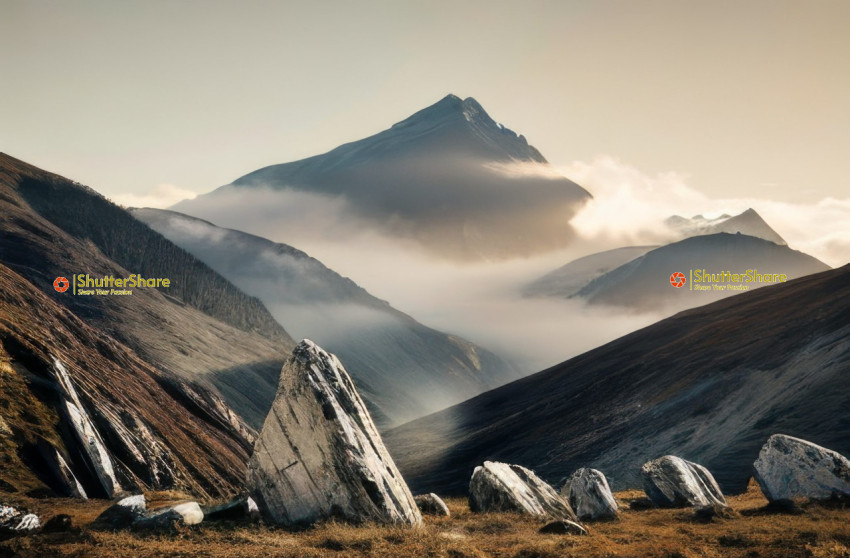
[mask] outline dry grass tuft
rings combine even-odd
[[[550,535],[537,533],[544,522],[516,514],[475,514],[469,511],[465,498],[446,499],[453,516],[449,518],[425,517],[423,527],[416,529],[368,524],[357,527],[332,520],[298,532],[263,525],[213,524],[182,528],[175,534],[145,536],[130,532],[92,532],[85,527],[109,504],[102,501],[81,502],[65,499],[20,501],[47,519],[57,513],[68,513],[82,532],[14,539],[0,543],[0,556],[50,557],[177,556],[200,556],[216,558],[281,557],[329,557],[338,558],[383,556],[445,558],[602,558],[625,557],[675,558],[790,558],[850,557],[850,510],[846,503],[801,504],[794,515],[770,508],[756,486],[746,493],[728,498],[734,513],[717,515],[707,520],[698,520],[692,510],[629,509],[629,504],[643,497],[640,491],[626,491],[615,495],[623,509],[620,520],[589,524],[590,536]],[[152,508],[187,497],[179,493],[149,493]]]

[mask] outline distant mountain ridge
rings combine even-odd
[[[733,216],[725,214],[715,218],[708,218],[698,215],[688,219],[675,215],[664,221],[666,225],[684,237],[722,233],[728,233],[733,234],[738,233],[764,239],[779,245],[787,245],[786,241],[751,207],[740,214]]]
[[[428,328],[296,248],[235,230],[220,228],[208,222],[171,211],[152,209],[131,209],[134,216],[209,265],[243,290],[261,299],[278,321],[300,338],[310,338],[339,356],[352,375],[376,420],[382,427],[411,420],[518,378],[520,373],[511,365],[492,353],[463,339]]]
[[[331,201],[344,202],[340,219],[347,225],[413,240],[431,253],[448,259],[497,259],[561,248],[575,237],[568,218],[591,196],[585,189],[553,171],[538,150],[528,144],[526,138],[495,122],[475,99],[450,95],[375,135],[340,146],[324,154],[256,170],[208,194],[176,204],[172,209],[229,227],[280,240],[289,239],[287,223],[275,222],[268,206],[282,203],[281,212],[288,207],[284,192],[306,192],[329,204],[325,216],[338,208]],[[279,192],[281,196],[270,196],[268,191]],[[252,215],[250,220],[241,217],[242,213]]]
[[[675,272],[681,272],[688,278],[690,270],[706,270],[711,273],[726,271],[733,273],[743,273],[749,270],[765,273],[783,274],[792,279],[830,269],[827,265],[811,256],[763,239],[740,234],[718,233],[691,237],[653,250],[592,280],[574,295],[593,304],[601,304],[639,310],[670,310],[690,308],[735,295],[739,291],[715,290],[704,292],[690,289],[697,285],[686,284],[684,288],[673,288],[670,284],[670,275]],[[766,283],[748,283],[749,290],[764,287]]]

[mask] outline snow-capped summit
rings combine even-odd
[[[773,229],[766,222],[754,209],[749,208],[743,212],[734,216],[724,214],[714,218],[707,218],[702,215],[697,215],[689,219],[676,215],[672,216],[665,220],[665,224],[683,237],[687,237],[721,233],[739,233],[764,239],[779,245],[787,245],[786,241]]]
[[[590,196],[585,189],[552,171],[543,155],[522,136],[495,121],[475,99],[449,95],[377,134],[338,147],[326,153],[288,163],[269,166],[250,173],[209,194],[175,205],[174,210],[264,236],[292,241],[317,223],[296,223],[279,215],[299,212],[288,204],[274,215],[269,206],[279,200],[251,193],[260,190],[307,192],[342,203],[345,213],[337,217],[332,206],[318,212],[322,215],[334,215],[338,221],[324,225],[325,231],[345,231],[339,241],[347,241],[352,223],[398,238],[412,239],[433,253],[453,259],[509,258],[563,248],[575,236],[568,220]],[[260,206],[270,222],[257,222]],[[283,194],[281,204],[290,203]],[[242,215],[253,215],[248,222]]]

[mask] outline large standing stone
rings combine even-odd
[[[530,470],[521,466],[495,462],[485,461],[483,465],[476,467],[471,478],[469,490],[469,508],[474,512],[513,511],[532,515],[542,518],[578,522],[578,519],[567,501],[558,494],[556,490]]]
[[[328,353],[309,340],[304,340],[295,349],[282,371],[276,398],[255,445],[248,469],[247,485],[263,512],[275,523],[285,525],[309,524],[324,518],[335,517],[357,523],[367,521],[420,525],[421,517],[412,495],[387,451],[351,379],[335,355]]]
[[[827,499],[835,496],[850,497],[850,460],[836,452],[804,440],[776,433],[770,437],[762,448],[757,459],[754,463],[755,477],[764,495],[771,501],[788,501],[797,498],[807,498],[816,500]]]
[[[583,520],[609,519],[618,517],[618,506],[611,491],[606,478],[602,472],[589,468],[581,468],[574,472],[561,489],[561,495],[565,497],[579,518]]]
[[[675,456],[668,455],[646,463],[641,468],[645,490],[652,503],[659,507],[685,507],[692,506],[698,508],[726,507],[727,503],[717,483],[709,471],[704,467]]]

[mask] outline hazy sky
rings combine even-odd
[[[0,150],[90,185],[110,196],[156,190],[166,196],[176,188],[204,192],[260,167],[327,151],[339,144],[375,133],[449,93],[477,98],[494,118],[524,135],[559,167],[607,154],[652,175],[667,170],[686,175],[691,186],[713,197],[754,197],[796,202],[848,196],[850,140],[850,1],[524,1],[216,2],[0,1]]]

